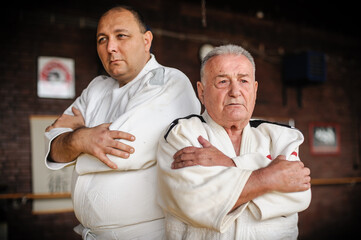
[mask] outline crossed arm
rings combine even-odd
[[[70,162],[77,158],[82,153],[87,153],[96,157],[101,161],[113,169],[117,168],[116,164],[109,160],[106,154],[109,154],[123,158],[127,158],[136,150],[132,147],[116,140],[118,139],[122,139],[130,141],[134,141],[136,137],[126,132],[111,130],[109,130],[110,123],[106,123],[93,127],[86,127],[83,116],[79,110],[73,107],[72,111],[75,116],[63,114],[51,125],[46,128],[46,132],[48,132],[55,128],[70,128],[74,131],[64,133],[55,138],[52,142],[50,152],[50,157],[53,161],[65,163]]]
[[[276,158],[266,167],[253,171],[236,203],[231,211],[239,207],[239,206],[260,196],[273,191],[284,192],[284,193],[305,191],[310,188],[310,169],[304,166],[303,162],[297,161],[287,161],[285,156],[281,155]],[[200,136],[198,139],[203,148],[191,147],[187,147],[180,150],[174,154],[174,160],[172,164],[172,169],[177,169],[195,165],[208,166],[225,166],[232,167],[236,166],[232,159],[224,154],[208,142],[207,140]]]

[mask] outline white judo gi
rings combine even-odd
[[[110,160],[117,164],[118,170],[113,170],[91,155],[85,154],[80,155],[75,161],[67,164],[51,162],[47,158],[49,154],[51,141],[62,133],[73,130],[69,128],[56,128],[45,134],[48,140],[48,152],[46,157],[46,165],[51,169],[56,170],[75,163],[72,185],[72,197],[75,214],[81,225],[76,228],[77,232],[83,235],[83,239],[160,239],[164,234],[164,216],[156,201],[156,153],[158,141],[162,133],[171,121],[182,116],[195,113],[200,114],[200,105],[189,80],[183,73],[176,69],[165,67],[159,64],[152,54],[151,58],[136,78],[121,88],[117,81],[109,77],[102,76],[96,77],[70,107],[64,113],[72,115],[71,107],[74,106],[80,110],[85,121],[86,127],[92,127],[105,123],[112,123],[109,130],[118,130],[131,133],[136,137],[135,142],[124,142],[134,147],[135,151],[128,159],[124,159],[109,155]]]
[[[169,240],[187,239],[202,240],[218,240],[249,239],[260,240],[297,239],[298,233],[298,212],[305,210],[309,205],[311,198],[311,191],[288,193],[273,192],[262,195],[230,212],[240,195],[252,171],[267,166],[273,159],[282,154],[289,160],[298,161],[298,149],[303,140],[303,135],[296,129],[269,123],[252,122],[243,129],[240,155],[236,155],[233,145],[225,129],[212,120],[206,111],[202,116],[191,116],[185,119],[180,119],[172,123],[165,135],[160,141],[158,152],[159,202],[166,215],[166,233]],[[175,152],[187,146],[201,147],[197,139],[200,135],[209,140],[211,144],[235,161],[236,167],[229,167],[217,166],[211,167],[195,166],[178,169],[171,169],[171,165]]]

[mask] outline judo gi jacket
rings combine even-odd
[[[240,206],[235,210],[231,212],[253,170],[265,167],[275,158],[279,155],[285,155],[288,161],[299,161],[298,152],[299,146],[304,140],[303,135],[296,129],[260,121],[252,121],[243,129],[241,142],[240,155],[236,154],[232,143],[225,129],[219,125],[206,112],[201,116],[192,116],[174,121],[161,139],[158,151],[159,203],[165,212],[166,218],[166,229],[167,239],[175,240],[182,239],[206,240],[219,239],[223,240],[234,239],[268,239],[297,239],[298,233],[298,212],[305,210],[309,205],[311,198],[311,190],[290,193],[270,192]],[[202,147],[196,138],[200,136],[204,137],[215,147],[233,160],[237,167],[212,166],[194,166],[177,169],[171,169],[174,154],[179,150],[188,146]]]
[[[48,168],[56,170],[75,163],[75,170],[73,176],[72,197],[75,214],[81,224],[77,231],[85,239],[90,237],[100,239],[129,239],[136,237],[147,239],[151,239],[154,232],[164,233],[164,216],[162,211],[156,203],[156,152],[158,141],[163,131],[171,121],[182,116],[194,113],[200,113],[200,105],[189,80],[183,73],[178,70],[160,65],[152,54],[149,61],[135,79],[120,88],[116,80],[106,76],[97,76],[75,101],[64,113],[72,115],[71,108],[74,106],[80,110],[84,118],[86,127],[93,127],[105,123],[112,123],[109,130],[119,130],[133,134],[137,139],[133,142],[119,140],[133,147],[136,151],[127,159],[122,159],[108,154],[109,159],[118,166],[117,170],[111,169],[93,156],[86,154],[82,154],[74,161],[67,164],[51,162],[47,158],[50,148],[51,141],[60,134],[73,130],[69,128],[56,128],[45,134],[48,141],[48,152],[45,160]]]

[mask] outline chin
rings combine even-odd
[[[228,119],[231,121],[237,122],[239,121],[243,121],[249,117],[248,114],[244,113],[237,112],[235,113],[227,114],[226,118],[227,116],[227,120]]]

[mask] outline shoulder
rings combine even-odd
[[[303,135],[300,130],[289,125],[276,122],[267,121],[263,120],[250,120],[250,125],[252,132],[258,132],[263,135],[266,136],[270,137],[275,140],[283,137],[296,138],[303,139]]]
[[[149,65],[154,69],[158,68],[162,68],[167,76],[171,76],[172,77],[176,76],[182,78],[188,79],[188,78],[183,72],[176,68],[168,66],[165,66],[161,64],[157,61],[155,56],[152,53],[151,57],[152,57],[150,61],[149,60]]]
[[[82,102],[87,103],[93,102],[103,98],[103,97],[111,92],[115,88],[119,86],[117,82],[113,78],[105,76],[97,76],[91,81],[85,89],[83,89],[80,98]]]
[[[158,69],[162,69],[162,74],[158,75],[158,79],[155,83],[155,81],[156,77],[149,81],[153,85],[159,85],[165,90],[168,95],[180,95],[187,98],[194,100],[196,97],[194,89],[190,80],[183,72],[175,68],[167,67],[162,66],[162,67]],[[159,76],[162,76],[161,80],[159,80]],[[161,84],[158,83],[161,82]]]
[[[204,123],[206,123],[204,119],[201,115],[193,114],[192,114],[185,117],[175,119],[169,126],[164,136],[165,139],[165,141],[170,133],[171,132],[177,128],[182,127],[183,131],[185,129],[187,129],[191,130],[197,127],[197,125],[201,125]]]
[[[183,72],[178,69],[171,67],[161,66],[164,68],[166,77],[170,78],[168,79],[170,80],[174,79],[175,80],[185,80],[189,81],[189,79]]]
[[[86,89],[86,90],[89,94],[94,93],[98,94],[102,92],[107,92],[112,89],[116,88],[119,86],[117,81],[114,79],[110,77],[103,75],[102,75],[95,77],[88,85]]]
[[[88,87],[98,86],[110,86],[114,87],[113,86],[118,83],[117,82],[116,80],[108,76],[102,75],[100,75],[96,77],[89,83]]]
[[[263,128],[265,126],[270,127],[276,127],[292,129],[294,128],[290,126],[290,125],[278,123],[279,122],[274,122],[262,120],[250,120],[250,126],[253,128],[257,128],[261,126],[261,124]]]
[[[189,84],[191,82],[188,78],[184,73],[177,69],[163,66],[159,64],[155,68],[148,70],[147,71],[144,76],[144,81],[148,83],[153,86],[166,86],[164,85],[178,86],[178,88],[182,88],[185,84]]]

